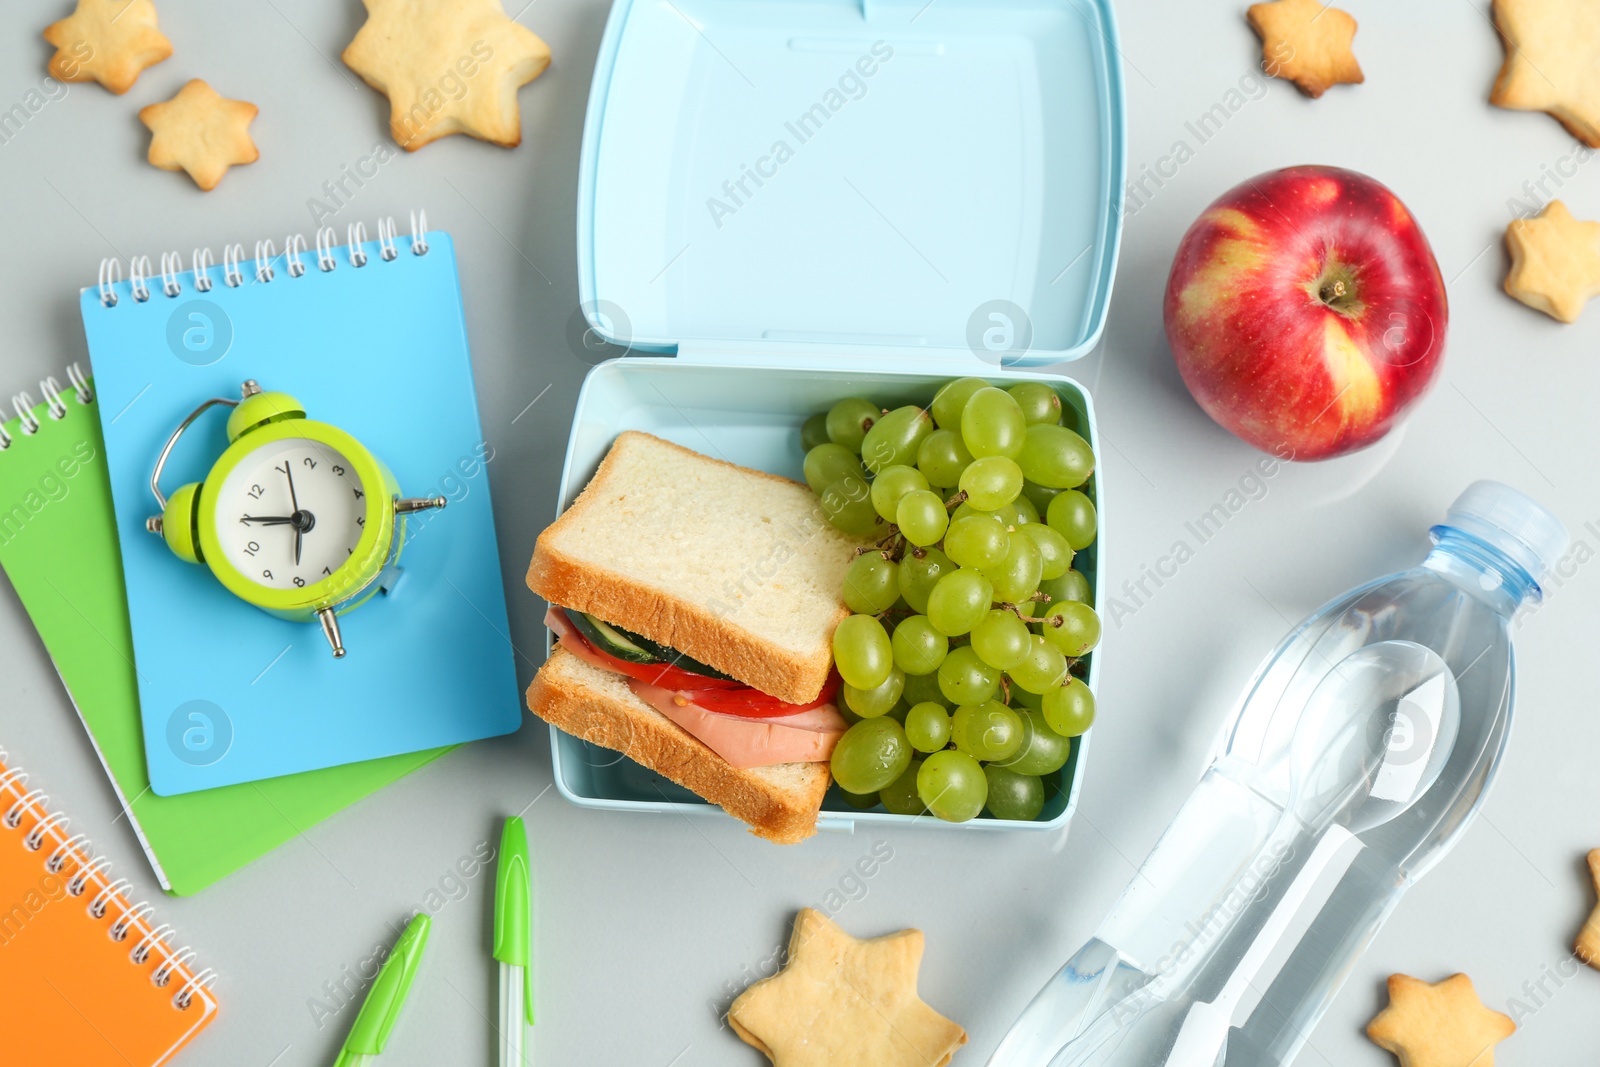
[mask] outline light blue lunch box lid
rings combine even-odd
[[[695,351],[734,347],[747,354],[846,356],[863,367],[977,352],[1007,366],[1046,366],[1080,358],[1094,347],[1104,329],[1121,234],[1126,158],[1124,88],[1111,0],[616,0],[601,43],[583,134],[577,215],[580,298],[591,327],[613,345],[692,358]]]

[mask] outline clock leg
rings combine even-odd
[[[396,515],[405,515],[425,510],[445,507],[447,502],[446,498],[441,496],[426,498],[397,498],[394,503],[394,507]]]
[[[342,643],[342,637],[334,611],[331,607],[318,610],[317,616],[322,626],[324,634],[330,644],[334,658],[342,658],[346,651]]]

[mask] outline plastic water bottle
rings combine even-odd
[[[1419,566],[1349,591],[1297,626],[1259,668],[1225,727],[1215,760],[1097,932],[1032,1001],[990,1060],[990,1067],[1255,1067],[1289,1064],[1404,891],[1448,851],[1478,811],[1508,739],[1515,679],[1509,625],[1520,608],[1541,598],[1539,582],[1567,549],[1567,532],[1552,513],[1508,486],[1482,480],[1467,488],[1432,532],[1435,547]]]

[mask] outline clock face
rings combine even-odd
[[[353,553],[363,533],[368,491],[346,457],[326,444],[303,438],[289,438],[272,442],[249,454],[227,475],[217,496],[216,519],[218,539],[229,562],[247,579],[274,589],[298,589],[333,576]]]

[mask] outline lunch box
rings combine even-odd
[[[620,431],[643,430],[717,458],[801,478],[801,422],[849,395],[890,406],[927,402],[946,379],[975,374],[1002,386],[1034,380],[1051,384],[1104,464],[1090,394],[1058,368],[1092,350],[1104,328],[1120,238],[1125,154],[1123,87],[1111,0],[616,0],[602,39],[583,132],[578,199],[578,259],[582,315],[568,337],[575,356],[593,364],[579,394],[560,486],[562,510],[582,491]],[[621,755],[551,729],[555,785],[574,804],[601,809],[723,815],[719,809]],[[1078,739],[1040,818],[1028,823],[980,817],[959,826],[990,829],[1048,829],[1064,825],[1076,808],[1089,734]],[[825,803],[818,828],[849,831],[859,824],[947,825],[936,819],[851,809],[834,788]],[[1075,558],[1101,603],[1103,537]],[[1105,526],[1105,478],[1098,472],[1087,486]],[[1088,682],[1096,690],[1103,650],[1090,655]]]

